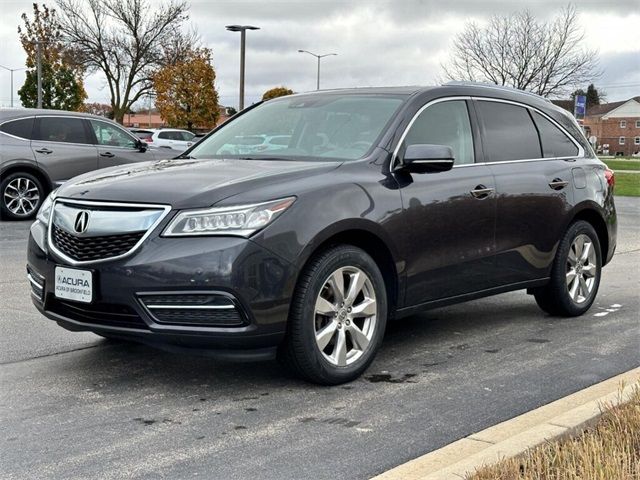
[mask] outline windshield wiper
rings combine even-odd
[[[175,157],[173,158],[175,159],[196,159],[196,157],[189,155],[179,155]]]

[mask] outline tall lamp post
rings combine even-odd
[[[259,30],[260,28],[255,26],[247,25],[230,25],[226,26],[227,31],[237,32],[241,32],[241,40],[240,63],[240,80],[239,103],[239,110],[244,110],[244,92],[245,70],[245,50],[246,34],[246,30]]]
[[[301,53],[306,53],[311,55],[317,58],[317,90],[321,89],[320,88],[320,62],[321,58],[328,56],[335,56],[339,54],[335,53],[330,53],[318,55],[306,50],[299,49],[298,52]]]
[[[10,76],[11,92],[10,99],[11,97],[10,104],[11,108],[15,107],[14,106],[13,95],[14,97],[13,77],[13,73],[16,71],[25,70],[26,68],[27,67],[13,68],[9,68],[5,66],[1,65],[0,64],[0,68],[2,68],[8,71],[10,71]]]

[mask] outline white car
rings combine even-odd
[[[171,149],[180,152],[182,152],[195,143],[195,134],[186,130],[166,128],[160,129],[131,129],[137,136],[151,147],[156,148]]]

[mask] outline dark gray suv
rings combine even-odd
[[[53,189],[72,177],[101,168],[128,163],[155,159],[154,153],[148,149],[146,144],[116,123],[101,117],[75,112],[27,109],[0,109],[0,217],[8,219],[26,219],[34,217],[46,195]]]
[[[611,260],[617,242],[613,173],[598,159],[573,118],[543,98],[508,89],[474,85],[447,85],[428,88],[365,88],[294,95],[267,101],[241,112],[176,159],[108,169],[77,177],[49,196],[31,228],[27,268],[34,303],[43,314],[68,329],[142,342],[174,351],[201,351],[226,357],[264,359],[277,356],[302,376],[315,382],[333,384],[352,380],[367,368],[382,343],[387,318],[405,316],[429,308],[526,288],[544,311],[553,315],[576,316],[587,312],[596,297],[603,267]],[[252,136],[284,136],[286,145],[249,152],[238,149]]]

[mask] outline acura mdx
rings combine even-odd
[[[76,177],[49,195],[30,230],[27,272],[34,304],[47,317],[72,331],[91,331],[108,338],[132,340],[178,352],[204,352],[222,357],[257,360],[278,357],[302,377],[324,385],[352,381],[370,365],[382,342],[387,321],[430,308],[525,288],[547,314],[578,317],[590,308],[598,291],[602,267],[611,260],[616,244],[616,217],[613,195],[614,175],[596,156],[573,117],[541,97],[505,88],[476,84],[449,84],[425,88],[362,88],[293,95],[257,104],[241,112],[176,159],[124,165]],[[255,136],[281,136],[287,144],[246,154],[239,147]]]

